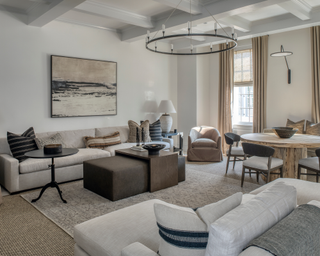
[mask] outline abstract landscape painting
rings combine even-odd
[[[85,59],[57,56],[51,55],[51,115],[53,117],[75,117],[86,116],[109,115],[117,115],[117,63],[113,62]]]

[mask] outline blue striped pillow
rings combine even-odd
[[[162,132],[160,120],[158,120],[152,124],[149,124],[149,130],[150,136],[152,141],[162,141]]]

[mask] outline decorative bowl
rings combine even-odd
[[[272,127],[273,132],[280,138],[291,138],[298,130],[299,129],[294,129],[291,127]]]
[[[44,149],[44,154],[57,154],[62,152],[62,145],[60,144],[48,144],[44,146],[43,151]]]
[[[147,150],[150,156],[151,155],[159,155],[160,149],[161,151],[164,147],[165,149],[165,145],[161,144],[146,144],[148,145],[144,145],[143,148]]]

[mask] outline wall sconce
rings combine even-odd
[[[280,50],[280,52],[275,52],[270,54],[271,57],[283,57],[285,58],[286,66],[287,64],[288,74],[288,84],[291,84],[291,71],[288,65],[287,59],[286,56],[289,56],[293,54],[293,52],[287,51],[285,51],[283,45],[281,45]]]

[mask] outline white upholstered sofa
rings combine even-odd
[[[66,148],[75,148],[80,149],[78,153],[74,155],[55,159],[55,175],[57,183],[75,180],[83,178],[83,161],[105,157],[114,156],[115,150],[120,149],[128,148],[136,144],[134,143],[127,143],[129,132],[128,126],[119,126],[115,127],[93,128],[92,129],[74,130],[50,132],[36,133],[36,137],[41,138],[55,134],[59,132],[62,137]],[[43,186],[49,182],[50,178],[50,169],[47,165],[51,164],[51,159],[32,159],[30,158],[20,163],[17,159],[13,158],[6,137],[0,139],[0,184],[4,187],[11,193],[39,187]],[[102,150],[98,149],[86,148],[83,137],[88,136],[95,137],[108,135],[117,131],[121,132],[120,133],[121,144],[107,147]],[[166,145],[165,149],[169,149],[173,147],[172,139],[164,138],[162,142],[158,142]]]
[[[159,250],[160,238],[157,222],[154,211],[154,204],[160,204],[164,202],[160,200],[153,199],[103,215],[75,226],[74,234],[75,246],[75,256],[158,256],[157,251]],[[258,215],[262,218],[253,221],[253,226],[244,228],[233,232],[242,239],[245,236],[252,236],[252,232],[259,232],[260,227],[268,229],[267,225],[273,225],[287,214],[293,209],[288,209],[288,205],[294,208],[298,205],[305,204],[313,200],[320,201],[320,184],[296,179],[280,178],[255,190],[248,194],[243,194],[241,205],[235,208],[227,213],[234,219],[230,222],[237,224],[250,222],[252,219],[238,214],[244,210],[248,213],[247,204],[255,209],[248,211]],[[271,256],[271,254],[264,250],[257,247],[250,247],[242,252],[239,251],[240,256]],[[265,190],[278,182],[283,182],[291,187],[284,192]],[[211,254],[207,251],[210,244],[210,234],[205,256],[220,255],[216,253]],[[226,242],[231,241],[239,243],[234,237],[227,237]],[[229,225],[230,221],[221,220],[224,216],[215,222],[223,223],[223,221]],[[265,211],[261,215],[261,208],[266,207]],[[258,197],[260,197],[260,203],[256,208],[255,203],[259,202]],[[266,197],[262,198],[260,192],[263,192]]]

